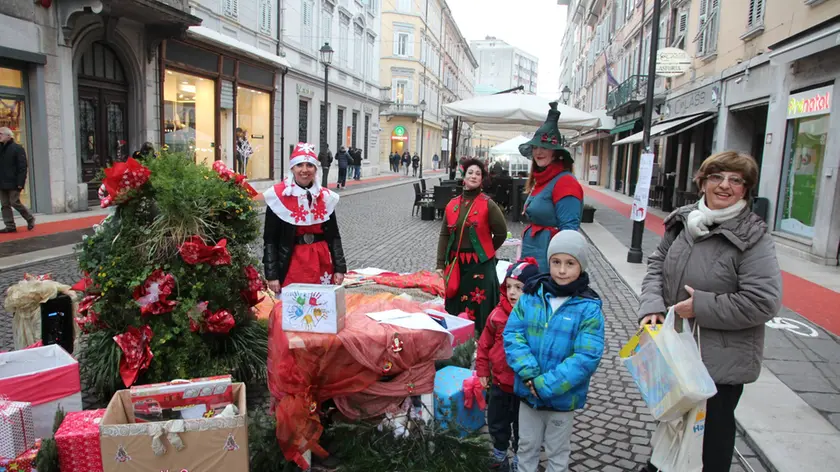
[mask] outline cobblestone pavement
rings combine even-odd
[[[589,403],[577,416],[573,444],[571,471],[577,472],[590,471],[605,472],[636,471],[650,455],[650,436],[655,426],[631,378],[618,359],[618,352],[622,344],[636,331],[635,314],[637,299],[600,253],[594,247],[590,252],[590,270],[594,288],[601,294],[606,320],[607,348],[602,362],[592,381]],[[349,268],[376,267],[403,272],[434,268],[436,247],[441,221],[426,222],[411,216],[413,190],[410,184],[387,189],[343,197],[337,212]],[[37,273],[51,273],[56,280],[71,282],[77,280],[79,273],[72,258],[64,258],[5,273],[0,276],[0,288],[3,294],[8,286],[21,278],[24,272]],[[11,348],[11,317],[0,309],[0,350]],[[758,466],[755,470],[762,471],[753,452],[739,440],[739,450]],[[523,226],[518,224],[509,226],[512,234],[520,234]],[[747,472],[746,468],[736,465],[732,472]],[[265,400],[261,394],[257,404]]]

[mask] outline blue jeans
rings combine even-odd
[[[355,180],[360,180],[361,176],[361,166],[359,165],[355,165],[354,168],[355,174],[354,176]]]

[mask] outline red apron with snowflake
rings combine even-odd
[[[300,242],[295,243],[290,260],[288,272],[282,286],[286,286],[293,283],[324,284],[332,284],[333,266],[327,241],[318,241],[311,244]],[[317,235],[322,238],[323,233],[322,224],[307,226],[297,226],[296,231],[296,238],[301,238],[308,234]]]

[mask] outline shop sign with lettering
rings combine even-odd
[[[298,84],[296,86],[296,90],[298,95],[307,96],[311,97],[314,96],[314,90],[304,85]]]
[[[713,111],[717,110],[720,103],[720,82],[714,82],[690,92],[666,101],[665,112],[665,118],[669,120],[695,114]]]
[[[787,119],[793,119],[828,114],[830,114],[833,86],[827,86],[791,95],[789,99],[788,106]]]

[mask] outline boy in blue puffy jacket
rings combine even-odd
[[[568,470],[571,437],[575,410],[584,408],[591,377],[599,365],[604,349],[604,321],[600,296],[589,287],[589,278],[586,272],[588,243],[578,231],[566,230],[555,234],[548,247],[549,273],[531,278],[524,288],[524,292],[511,313],[503,336],[507,361],[515,374],[514,385],[515,394],[522,399],[519,411],[520,439],[518,453],[519,472],[537,472],[540,458],[540,448],[544,446],[548,462],[547,472],[564,472]]]

